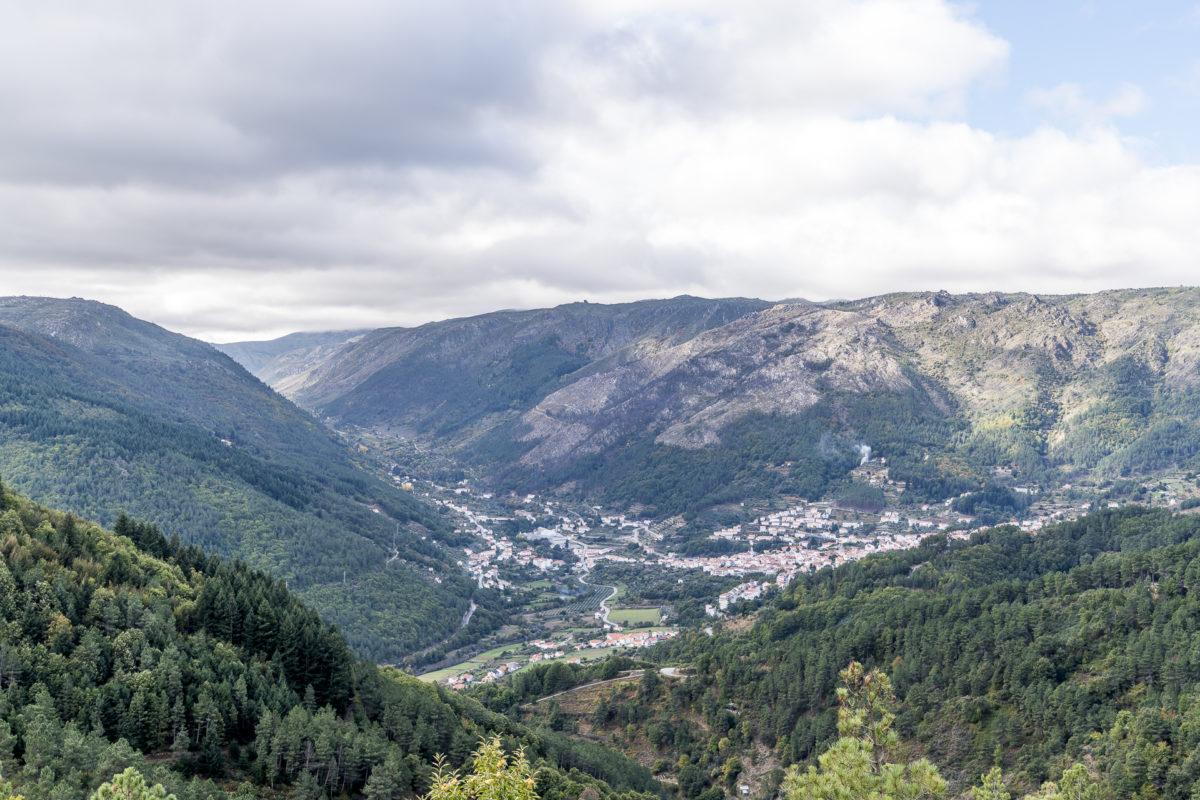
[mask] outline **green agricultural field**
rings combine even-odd
[[[497,659],[503,658],[506,651],[512,656],[522,649],[522,644],[512,643],[497,647],[475,656],[472,661],[485,662]]]
[[[567,627],[559,629],[556,633],[556,637],[561,637],[572,636],[576,642],[581,641],[585,641],[594,638],[603,637],[603,630],[598,626],[593,627]]]
[[[624,626],[655,625],[659,623],[661,618],[661,608],[618,608],[613,610],[609,616],[612,621]]]

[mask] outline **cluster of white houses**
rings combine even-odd
[[[649,647],[660,642],[673,638],[677,635],[677,630],[661,629],[623,633],[617,625],[617,632],[607,632],[603,638],[595,638],[573,644],[569,641],[557,642],[550,640],[534,640],[527,645],[544,652],[543,658],[563,655],[563,649],[568,647],[577,652],[581,650],[630,647]]]
[[[817,550],[795,545],[761,554],[744,553],[712,558],[682,559],[678,560],[715,575],[745,575],[759,573],[776,576],[774,582],[778,587],[785,587],[798,576],[826,567],[858,560],[874,553],[893,551],[916,547],[929,532],[883,535],[868,539],[841,538],[824,542]],[[716,616],[738,601],[758,599],[770,582],[759,584],[752,581],[740,585],[719,596],[716,605],[706,605],[706,612],[711,616]],[[971,531],[955,530],[946,532],[950,538],[966,539]]]
[[[462,689],[477,683],[491,683],[503,676],[514,672],[520,669],[522,665],[516,662],[509,662],[482,673],[477,677],[475,673],[469,671],[447,679],[443,683],[451,688]]]
[[[710,557],[691,557],[667,556],[661,561],[665,566],[681,569],[699,569],[713,575],[741,576],[759,573],[773,575],[786,572],[789,576],[859,559],[873,553],[891,551],[915,547],[929,532],[884,534],[868,538],[841,536],[824,539],[818,547],[812,548],[802,544],[795,544],[762,552],[751,551]]]
[[[459,562],[476,581],[479,588],[494,588],[503,590],[510,587],[511,583],[499,577],[498,563],[509,561],[521,566],[530,565],[544,572],[566,565],[563,560],[540,557],[528,546],[519,548],[510,540],[496,534],[483,523],[498,520],[473,513],[469,508],[446,502],[446,506],[462,514],[471,523],[471,531],[484,540],[485,549],[478,551],[464,548],[466,559]]]
[[[853,519],[839,518],[832,503],[818,502],[801,505],[790,509],[765,515],[743,525],[737,525],[714,532],[711,538],[731,540],[793,539],[816,535],[830,535],[839,532],[852,533],[864,525],[864,520],[860,518]],[[930,531],[935,530],[945,530],[951,523],[943,519],[927,519],[901,516],[899,511],[885,511],[878,515],[878,524],[892,531],[903,529]],[[957,517],[954,522],[960,524],[969,523],[971,518]],[[848,512],[857,517],[867,516],[874,520],[876,515],[861,515],[854,512]]]
[[[770,585],[767,581],[761,584],[751,581],[739,585],[728,591],[719,595],[717,605],[706,604],[705,611],[708,616],[715,616],[728,609],[730,605],[743,600],[758,600]]]

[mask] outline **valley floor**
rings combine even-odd
[[[938,533],[961,540],[986,527],[970,515],[954,511],[954,500],[917,506],[903,504],[904,485],[889,479],[885,459],[866,460],[853,473],[854,480],[882,489],[887,502],[881,509],[864,510],[842,507],[833,501],[781,503],[746,516],[748,520],[707,534],[719,555],[684,555],[671,549],[680,521],[650,522],[600,508],[531,494],[500,498],[467,482],[449,487],[397,475],[395,481],[419,491],[454,516],[460,531],[474,535],[476,544],[463,549],[461,564],[480,588],[495,590],[519,605],[521,623],[471,648],[448,655],[420,677],[459,689],[495,680],[539,662],[591,663],[613,652],[631,652],[674,637],[683,625],[734,614],[784,587],[799,576],[875,554],[915,547],[927,536]],[[1016,487],[1036,499],[1024,513],[996,521],[1034,533],[1047,524],[1075,519],[1097,507],[1119,507],[1123,501],[1105,498],[1097,486],[1067,486],[1043,494],[1038,487]],[[1173,509],[1200,495],[1200,487],[1180,475],[1157,479],[1141,489],[1141,501]],[[691,595],[693,614],[682,620],[676,605],[644,592],[645,580],[669,584],[673,575],[681,595]],[[692,591],[699,575],[709,576],[716,583]]]

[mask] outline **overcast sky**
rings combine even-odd
[[[504,308],[672,296],[857,297],[904,289],[1086,291],[1120,287],[1200,283],[1200,5],[1194,2],[1063,2],[906,0],[440,0],[436,3],[281,0],[0,2],[0,293],[87,297],[113,303],[176,331],[217,341],[266,338],[297,330],[404,325]]]

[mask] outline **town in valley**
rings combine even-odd
[[[953,498],[938,504],[903,504],[904,484],[889,479],[885,458],[864,459],[850,479],[882,490],[886,502],[882,508],[856,509],[834,499],[782,501],[774,507],[741,512],[745,520],[718,528],[680,548],[681,518],[651,521],[595,506],[532,494],[499,496],[465,478],[452,486],[416,479],[393,468],[393,481],[441,506],[475,542],[463,548],[460,563],[479,587],[522,601],[524,625],[504,631],[480,645],[484,652],[456,654],[421,675],[456,689],[495,680],[533,664],[556,660],[583,664],[616,652],[632,652],[679,635],[680,625],[697,624],[704,627],[752,609],[767,596],[803,575],[879,553],[916,547],[931,534],[962,540],[990,524],[1011,524],[1033,534],[1048,524],[1074,519],[1097,507],[1118,507],[1122,502],[1104,499],[1094,487],[1061,486],[1054,491],[1019,485],[1012,490],[1031,499],[1024,513],[986,524],[955,509]],[[1138,502],[1175,509],[1200,493],[1193,477],[1177,476],[1141,490]],[[698,597],[691,592],[690,603],[663,602],[663,593],[640,591],[629,576],[647,576],[660,586],[673,583],[681,596],[703,576],[711,594]]]

